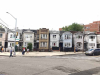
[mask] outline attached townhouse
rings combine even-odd
[[[97,48],[97,40],[96,36],[98,36],[94,33],[90,33],[89,36],[89,40],[88,44],[89,42],[88,47],[90,49]]]
[[[32,50],[30,51],[33,51],[34,47],[34,32],[29,29],[25,30],[23,30],[23,47],[26,47],[27,49],[28,43],[32,43]]]
[[[83,37],[83,32],[77,32],[73,34],[74,39],[73,37],[74,41],[74,43],[75,49],[80,50],[82,51],[83,49],[83,42],[84,44],[83,40],[84,42]]]
[[[5,52],[5,41],[6,43],[5,39],[6,41],[6,36],[5,29],[4,28],[0,28],[0,49],[1,51],[1,46]]]
[[[66,51],[71,51],[72,49],[72,33],[70,32],[64,32],[62,36],[63,38],[63,50]]]
[[[41,29],[40,27],[39,32],[39,51],[49,51],[49,29],[43,28]]]
[[[16,33],[15,35],[15,30],[11,29],[13,30],[7,30],[7,40],[8,43],[7,46],[8,44],[7,49],[8,52],[11,48],[11,46],[14,51],[14,45],[18,46],[16,47],[22,46],[22,42],[19,40],[22,40],[21,35],[22,37],[22,30],[18,29],[17,28]],[[15,36],[16,38],[16,44],[15,41]]]
[[[97,35],[93,32],[87,32],[89,33],[85,33],[84,42],[84,48],[87,49],[92,49],[97,48]]]
[[[59,34],[60,32],[59,37],[59,43],[60,51],[64,51],[63,48],[63,36],[62,36],[65,31],[60,31]]]
[[[52,51],[56,51],[54,50],[59,51],[60,51],[59,44],[59,37],[60,39],[59,35],[59,31],[50,31],[50,47]]]
[[[39,30],[37,30],[35,35],[33,36],[35,36],[34,39],[34,51],[39,51]]]
[[[100,34],[98,34],[97,37],[97,48],[100,48]]]

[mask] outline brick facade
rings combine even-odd
[[[84,26],[85,30],[84,28],[85,31],[95,32],[99,32],[100,30],[100,21],[93,21],[95,22],[85,25]]]
[[[59,28],[59,31],[62,31],[62,28]]]

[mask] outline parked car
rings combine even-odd
[[[100,55],[100,49],[89,49],[89,50],[85,52],[85,55]]]

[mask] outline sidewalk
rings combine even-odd
[[[28,52],[30,53],[25,52],[25,55],[22,55],[22,52],[16,52],[16,56],[52,56],[61,55],[74,54],[79,54],[84,52],[75,52],[77,53],[71,52]],[[10,52],[3,52],[1,53],[0,51],[0,56],[9,56],[10,54]],[[13,51],[13,53],[14,53],[14,52]]]

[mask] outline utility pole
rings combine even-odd
[[[84,35],[85,31],[83,31],[83,53],[84,51]],[[83,25],[84,30],[85,28],[83,23]]]
[[[17,22],[17,18],[16,18],[11,14],[9,12],[5,12],[11,15],[15,20],[15,41],[14,48],[15,46],[14,51],[14,55],[16,55],[15,51],[16,47],[16,32]]]

